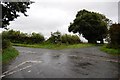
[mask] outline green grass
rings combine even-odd
[[[93,44],[82,44],[84,43],[80,44],[75,44],[71,45],[61,44],[62,45],[58,44],[52,44],[48,43],[50,44],[12,44],[15,46],[19,46],[28,47],[35,48],[39,48],[52,49],[67,49],[71,48],[69,49],[74,48],[81,48],[93,46]]]
[[[120,57],[120,49],[107,48],[107,46],[105,45],[100,48],[101,50],[102,51],[103,51],[112,55],[117,56],[119,55]]]
[[[2,55],[2,60],[3,64],[6,64],[7,63],[16,57],[19,53],[15,48],[11,47],[8,48],[3,50]],[[0,54],[0,56],[1,56],[1,55]]]

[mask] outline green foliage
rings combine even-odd
[[[9,40],[3,39],[2,42],[2,49],[5,49],[11,47],[11,42]]]
[[[2,34],[2,38],[5,39],[10,40],[10,42],[15,43],[19,43],[30,44],[41,43],[45,40],[43,35],[42,35],[38,33],[33,33],[28,35],[27,33],[23,33],[19,31],[10,30],[8,31],[3,31]]]
[[[109,31],[110,37],[110,42],[109,46],[113,48],[120,48],[120,24],[114,24],[112,25],[111,26]]]
[[[51,31],[51,36],[47,41],[47,42],[54,43],[60,43],[61,41],[61,33],[58,31],[57,31],[53,33]]]
[[[22,2],[8,2],[10,1],[6,2],[0,1],[0,2],[2,6],[2,20],[3,18],[2,23],[2,28],[7,28],[7,27],[10,23],[8,22],[12,21],[16,20],[14,19],[20,16],[18,13],[21,13],[25,15],[26,17],[27,15],[26,16],[27,9],[31,8],[28,6],[33,3],[32,1]]]
[[[70,35],[66,34],[61,36],[61,41],[62,43],[71,44],[76,44],[81,42],[78,36],[76,35]]]
[[[117,56],[120,55],[120,49],[114,49],[109,47],[109,45],[105,45],[100,48],[100,49],[105,52],[110,54],[113,55]]]
[[[81,42],[78,36],[76,35],[70,35],[66,34],[62,35],[58,30],[57,32],[51,33],[51,37],[45,42],[49,43],[62,44],[62,43],[67,44],[76,44]]]
[[[45,40],[43,35],[41,35],[37,33],[35,33],[33,32],[31,36],[32,37],[29,37],[31,41],[29,42],[36,43],[41,43]]]
[[[16,49],[12,47],[7,47],[9,48],[3,49],[2,56],[2,60],[3,64],[6,64],[7,63],[17,56],[19,53]]]
[[[78,31],[78,33],[83,35],[83,37],[85,37],[88,41],[90,43],[96,43],[96,41],[101,41],[102,44],[103,42],[103,38],[105,38],[107,33],[107,25],[109,21],[109,19],[108,19],[102,14],[97,13],[93,12],[90,12],[86,10],[82,10],[78,12],[74,21],[72,22],[74,23],[70,23],[70,25],[68,29],[69,32],[77,33]]]

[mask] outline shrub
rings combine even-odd
[[[61,43],[61,33],[58,31],[57,31],[53,33],[51,31],[51,35],[50,38],[45,42],[54,43]]]
[[[3,31],[2,34],[2,38],[5,39],[10,40],[10,42],[14,43],[18,43],[31,44],[41,43],[45,40],[43,35],[38,33],[26,34],[28,33],[23,33],[19,31],[10,30],[8,31]]]
[[[71,44],[76,44],[81,42],[78,36],[76,35],[71,35],[65,34],[61,36],[61,41],[62,43]]]
[[[76,44],[81,42],[78,36],[76,35],[70,35],[66,34],[62,35],[61,34],[58,30],[57,32],[51,33],[51,34],[50,38],[45,42],[48,43],[53,43],[57,44],[55,43],[60,44],[62,43],[67,44]]]
[[[42,35],[38,33],[31,33],[33,34],[29,37],[31,41],[29,42],[34,43],[41,43],[45,40],[43,35]]]
[[[10,47],[11,45],[10,41],[5,39],[3,39],[2,42],[2,49],[5,49]]]
[[[110,47],[115,48],[120,48],[120,24],[115,24],[111,25],[109,32],[110,36]]]

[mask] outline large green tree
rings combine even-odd
[[[109,18],[108,20],[103,14],[100,14],[95,12],[91,12],[86,10],[82,10],[78,12],[75,19],[74,19],[73,23],[70,23],[70,25],[68,29],[69,32],[78,33],[83,35],[83,37],[85,37],[88,41],[88,43],[97,43],[97,41],[101,41],[99,42],[103,43],[103,39],[106,37],[107,31],[108,31],[107,26],[109,22]]]
[[[2,24],[1,28],[7,28],[7,27],[10,23],[10,21],[14,21],[16,17],[17,18],[21,15],[18,13],[21,13],[25,15],[25,16],[29,16],[25,13],[28,11],[26,10],[30,8],[29,5],[33,3],[32,1],[28,0],[28,2],[6,2],[0,1],[0,5],[2,5]]]

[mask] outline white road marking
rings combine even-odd
[[[26,62],[37,63],[41,63],[43,61],[28,61]]]
[[[35,53],[37,52],[29,51],[19,51],[22,53]]]
[[[33,65],[28,65],[30,66],[27,66],[18,70],[11,72],[5,75],[5,76],[10,75],[15,73],[26,69],[31,67]]]
[[[28,68],[32,66],[32,65],[27,66],[18,70],[14,71],[13,72],[12,70],[13,70],[19,67],[20,66],[21,66],[27,63],[41,63],[43,61],[35,61],[29,60],[31,61],[26,61],[21,63],[13,68],[3,73],[0,77],[1,78],[7,76],[5,75],[10,75],[23,70]],[[12,71],[11,73],[10,71],[11,71]]]
[[[32,70],[27,71],[30,73],[31,71]]]
[[[3,76],[0,76],[0,78],[5,77],[5,75],[1,75]]]

